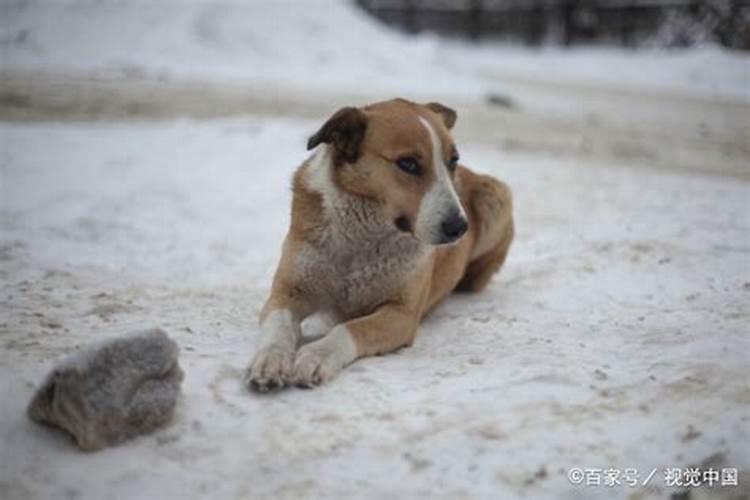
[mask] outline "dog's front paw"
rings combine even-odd
[[[244,377],[245,382],[248,387],[259,392],[266,392],[278,390],[282,388],[291,380],[294,361],[294,352],[284,348],[273,346],[259,350],[255,356]]]
[[[326,356],[312,349],[307,349],[303,347],[298,353],[294,365],[294,370],[292,379],[295,384],[304,387],[313,387],[329,380],[334,377],[341,367],[332,356]]]
[[[333,378],[343,367],[354,360],[356,356],[356,348],[346,328],[337,328],[321,339],[302,347],[297,353],[294,364],[292,380],[298,385],[304,387],[314,387]]]

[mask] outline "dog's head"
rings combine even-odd
[[[333,153],[334,181],[339,189],[379,201],[387,217],[399,230],[412,233],[421,241],[434,245],[450,243],[459,239],[467,230],[468,222],[454,185],[455,172],[458,165],[458,153],[449,131],[457,120],[455,111],[438,103],[418,104],[400,99],[371,104],[363,108],[346,107],[335,113],[308,141],[308,150],[322,143],[328,144]]]

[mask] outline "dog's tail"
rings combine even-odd
[[[470,213],[471,220],[475,227],[476,235],[469,263],[462,279],[456,287],[457,291],[479,291],[485,287],[494,273],[498,271],[504,262],[514,236],[513,207],[513,199],[511,189],[505,184],[490,176],[475,174],[467,169],[463,169],[465,173],[462,180],[466,190],[464,194],[465,205]]]

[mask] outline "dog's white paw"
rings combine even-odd
[[[250,388],[260,392],[266,392],[278,390],[284,387],[292,378],[295,354],[293,350],[275,346],[263,348],[257,352],[252,362],[247,370],[244,378],[246,385]]]
[[[347,364],[353,361],[356,357],[356,348],[348,332],[345,327],[338,327],[321,339],[304,346],[298,351],[295,359],[292,379],[295,384],[304,387],[313,387],[330,380]]]
[[[292,378],[295,384],[305,387],[314,387],[333,378],[341,370],[342,365],[336,362],[335,357],[328,355],[328,356],[313,349],[306,349],[310,346],[304,346],[298,353],[294,365],[294,373]]]

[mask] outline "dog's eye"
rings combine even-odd
[[[458,165],[459,160],[459,156],[458,153],[454,153],[451,158],[447,166],[450,172],[454,172],[456,169]]]
[[[411,157],[401,157],[396,162],[397,167],[408,174],[412,175],[417,176],[421,174],[421,169],[419,164],[415,158]]]

